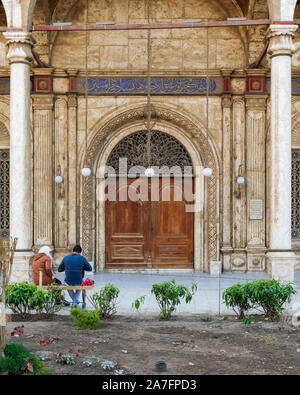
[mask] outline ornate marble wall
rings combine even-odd
[[[202,270],[209,270],[209,260],[222,259],[225,270],[264,270],[267,245],[266,226],[265,165],[267,102],[266,78],[260,70],[236,74],[228,70],[222,75],[211,76],[209,104],[209,139],[212,150],[211,158],[214,175],[207,185],[206,206],[204,216],[207,222],[204,239],[199,239],[200,248],[206,251]],[[95,193],[92,179],[82,179],[80,172],[83,162],[85,142],[85,99],[80,89],[81,81],[73,70],[63,73],[54,69],[39,69],[33,77],[33,146],[35,191],[34,200],[34,237],[36,249],[43,243],[55,246],[57,261],[76,242],[82,243],[88,256],[92,259],[96,257],[95,241],[99,234],[97,221],[94,212],[96,208]],[[125,86],[123,91],[118,81],[118,95],[113,94],[108,77],[100,77],[99,82],[108,81],[107,90],[90,94],[88,104],[88,141],[90,166],[95,167],[98,153],[109,137],[117,135],[129,124],[143,119],[146,96],[138,93],[140,86],[133,85],[129,94],[127,84],[131,82],[132,78],[123,78]],[[160,79],[156,77],[153,82],[156,89],[152,99],[161,121],[177,127],[184,133],[191,133],[203,158],[205,143],[206,106],[205,87],[202,76],[197,78],[191,88],[190,79],[182,77]],[[63,184],[53,184],[53,177],[59,170],[64,179]],[[239,187],[235,179],[241,172],[247,183]],[[235,80],[239,80],[239,93],[236,92]],[[93,86],[99,79],[93,77]],[[218,92],[211,91],[218,86]],[[141,88],[145,89],[144,80]],[[177,138],[182,138],[178,131]]]
[[[204,227],[195,241],[198,246],[195,265],[198,269],[208,271],[210,260],[222,259],[224,270],[264,270],[266,266],[265,256],[269,245],[267,180],[268,176],[268,141],[269,119],[268,99],[270,92],[270,60],[268,54],[257,69],[255,65],[265,45],[266,26],[248,28],[215,28],[210,30],[209,63],[210,87],[206,87],[206,31],[201,29],[157,30],[152,32],[152,48],[153,58],[151,88],[153,102],[156,107],[161,129],[170,130],[178,140],[190,139],[198,156],[198,164],[203,165],[206,117],[206,93],[209,88],[209,161],[214,170],[213,177],[206,181],[204,209],[197,223]],[[54,245],[57,261],[77,242],[81,242],[90,259],[99,258],[98,268],[103,268],[103,260],[97,251],[99,243],[103,247],[103,218],[97,214],[94,179],[82,179],[80,172],[83,162],[85,143],[84,56],[85,33],[33,33],[37,41],[35,48],[46,67],[34,63],[31,74],[32,115],[33,239],[35,250],[42,244]],[[112,138],[127,134],[128,130],[142,123],[146,101],[147,35],[145,31],[131,31],[113,32],[89,32],[88,39],[89,92],[88,109],[88,157],[91,167],[96,168],[99,153]],[[60,3],[52,16],[44,13],[39,1],[33,17],[35,23],[46,23],[55,20],[84,23],[87,14],[89,21],[113,20],[117,23],[146,23],[145,1],[139,0],[90,0],[88,11],[83,1],[67,0]],[[174,22],[197,17],[214,20],[223,20],[235,14],[232,1],[213,2],[206,0],[153,0],[151,10],[153,22]],[[6,66],[3,45],[0,39],[0,121],[8,123],[9,70]],[[300,139],[298,135],[300,86],[299,55],[297,50],[293,57],[293,91],[294,125],[293,144],[300,147]],[[257,0],[252,10],[252,18],[268,18],[268,12],[266,0]],[[52,180],[59,171],[65,181],[58,185]],[[239,187],[236,180],[238,175],[244,175],[246,182]],[[295,37],[296,49],[300,48],[300,32]]]

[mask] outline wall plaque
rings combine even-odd
[[[262,220],[263,218],[263,201],[261,200],[250,200],[250,220]]]

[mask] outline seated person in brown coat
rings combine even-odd
[[[54,261],[52,256],[51,255],[51,248],[47,246],[43,246],[35,256],[33,262],[33,280],[37,286],[38,284],[39,286],[39,277],[40,269],[44,270],[43,271],[42,278],[42,285],[45,286],[52,284],[52,283],[61,284],[61,281],[53,277],[52,266]]]

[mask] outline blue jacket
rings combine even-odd
[[[58,272],[66,272],[65,281],[68,285],[81,285],[83,279],[84,271],[92,271],[92,268],[86,258],[81,255],[73,253],[65,257],[64,257],[58,268]]]

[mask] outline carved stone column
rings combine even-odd
[[[223,257],[223,266],[224,270],[231,270],[231,265],[230,263],[232,251],[232,202],[232,152],[232,100],[231,95],[224,95],[222,99],[223,117],[223,145],[222,149],[223,163],[223,225],[222,229],[223,235],[222,251]]]
[[[34,246],[37,251],[41,246],[46,245],[53,247],[53,158],[53,95],[33,95],[33,113],[34,155],[34,189],[33,193],[34,199]]]
[[[249,95],[246,99],[246,145],[247,149],[246,172],[247,215],[247,269],[251,271],[261,271],[265,269],[266,238],[265,229],[265,142],[266,138],[265,134],[266,126],[266,102],[267,96],[261,96]]]
[[[269,52],[271,59],[271,124],[270,147],[270,183],[269,187],[270,207],[270,250],[268,254],[269,274],[273,277],[285,281],[292,281],[294,277],[294,267],[295,259],[294,255],[291,251],[291,57],[294,50],[293,39],[297,26],[291,25],[271,25],[268,31],[268,36],[270,40],[269,48]]]
[[[20,32],[3,33],[7,41],[8,51],[7,57],[10,65],[10,176],[10,236],[18,238],[17,251],[15,257],[14,271],[12,277],[12,281],[29,279],[29,260],[32,254],[31,181],[31,147],[30,124],[30,67],[32,59],[32,53],[31,49],[33,44],[31,33]]]
[[[56,253],[55,257],[59,260],[66,252],[68,243],[68,214],[67,209],[68,187],[68,104],[66,95],[56,96],[55,107],[55,152],[54,165],[56,174],[60,173],[63,178],[63,182],[60,184],[56,184],[55,193],[55,247]]]
[[[73,247],[77,242],[77,198],[77,172],[76,174],[77,168],[77,96],[74,94],[70,94],[68,97],[68,147],[69,163],[68,167],[69,173],[69,190],[68,203],[69,201],[68,210],[68,246],[73,248]]]
[[[232,270],[242,271],[246,270],[246,253],[245,249],[246,245],[246,195],[244,186],[238,187],[237,180],[239,173],[245,169],[245,98],[241,96],[233,96],[232,131],[233,129],[232,166],[232,186],[233,194],[232,201],[233,235],[232,240],[233,252],[231,262],[231,266]]]
[[[270,249],[268,254],[269,272],[270,276],[285,281],[292,281],[294,278],[294,271],[295,257],[291,250],[291,65],[292,55],[294,51],[293,38],[298,26],[290,25],[271,25],[268,32],[268,36],[270,40],[269,48],[269,52],[271,59],[271,124],[270,147],[270,183],[269,187],[270,193]]]

